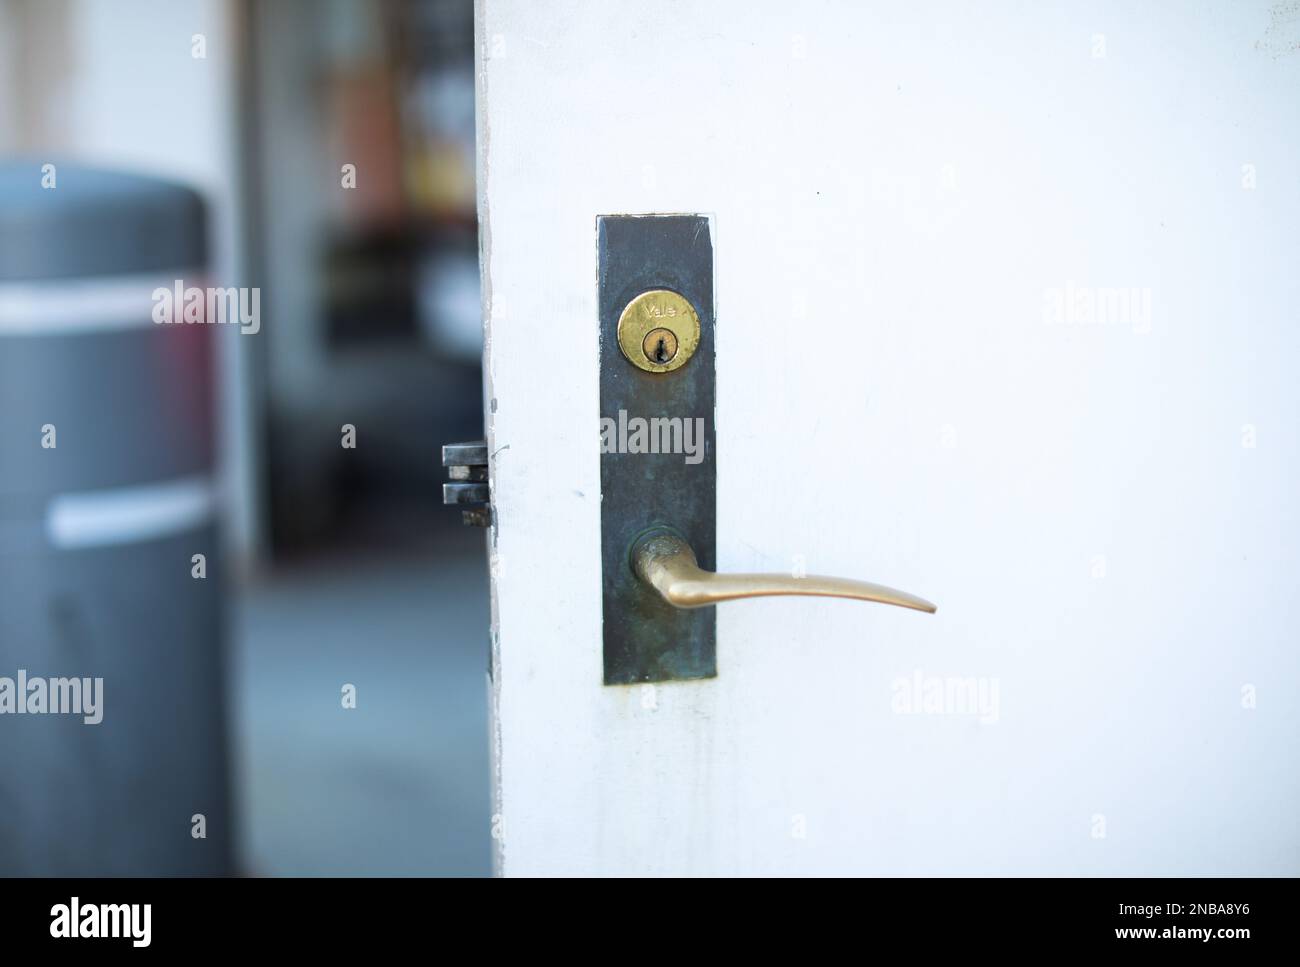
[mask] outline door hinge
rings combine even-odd
[[[462,506],[462,521],[468,526],[486,527],[491,525],[490,490],[486,441],[462,442],[442,446],[442,464],[448,470],[449,482],[443,484],[443,504]]]

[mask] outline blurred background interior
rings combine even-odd
[[[484,874],[491,872],[486,687],[488,592],[483,531],[461,526],[459,514],[441,505],[440,443],[482,438],[481,336],[476,224],[472,0],[0,0],[0,157],[61,160],[182,182],[200,191],[208,206],[209,267],[214,284],[260,287],[262,327],[255,337],[224,330],[215,341],[217,468],[223,493],[224,586],[235,871],[248,874]],[[357,709],[341,709],[341,684],[357,685]],[[357,427],[356,449],[340,447],[341,425]],[[344,165],[356,165],[356,188],[342,189]]]

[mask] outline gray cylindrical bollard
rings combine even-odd
[[[0,875],[157,875],[231,872],[232,837],[228,788],[219,560],[214,515],[212,325],[156,325],[151,314],[159,287],[204,285],[205,221],[202,200],[188,188],[147,178],[35,162],[0,165]]]

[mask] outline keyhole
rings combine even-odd
[[[670,330],[665,328],[658,328],[648,332],[643,341],[643,352],[649,361],[658,365],[666,365],[677,355],[678,343],[676,335]]]

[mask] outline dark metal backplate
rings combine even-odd
[[[715,607],[681,611],[666,604],[632,574],[628,553],[637,536],[651,526],[667,525],[689,542],[703,569],[716,570],[716,491],[713,250],[709,217],[698,215],[610,215],[597,218],[600,345],[600,416],[619,423],[621,410],[628,417],[702,419],[703,460],[691,465],[683,453],[601,452],[601,514],[604,681],[606,685],[707,678],[716,676]],[[670,289],[690,300],[700,318],[701,336],[697,351],[682,368],[666,373],[647,373],[630,364],[618,347],[617,324],[623,309],[636,295],[651,289]]]

